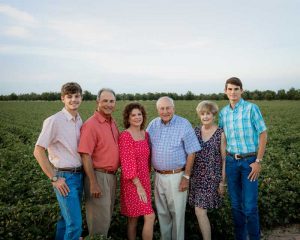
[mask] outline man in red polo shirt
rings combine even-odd
[[[84,168],[86,175],[84,181],[84,188],[86,200],[86,214],[88,229],[90,235],[101,234],[107,236],[110,225],[112,215],[114,206],[116,187],[116,176],[115,174],[119,166],[118,138],[119,134],[116,123],[112,117],[112,114],[115,109],[116,99],[114,91],[110,89],[100,89],[97,98],[97,109],[94,114],[83,125],[81,129],[81,133],[78,151],[81,155]]]

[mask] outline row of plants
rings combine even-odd
[[[0,202],[0,239],[53,239],[59,208],[49,180],[42,172],[32,154],[34,146],[42,125],[42,121],[48,116],[59,110],[63,106],[58,102],[0,102],[0,186],[1,193]],[[300,214],[298,208],[300,204],[300,176],[299,172],[300,166],[300,120],[300,107],[296,101],[277,101],[273,102],[261,101],[257,103],[261,108],[268,127],[268,147],[263,163],[263,169],[260,179],[260,188],[259,205],[262,230],[265,231],[273,227],[283,225],[300,222]],[[232,239],[233,230],[228,196],[225,196],[222,208],[209,212],[214,239]],[[117,198],[115,210],[109,234],[112,239],[124,239],[126,235],[126,218],[120,215],[120,209],[119,198]],[[199,122],[194,110],[198,101],[176,101],[176,112],[189,119],[195,127]],[[193,209],[187,206],[186,217],[186,239],[199,239],[200,237],[197,221]],[[80,111],[83,119],[86,119],[94,112],[95,102],[84,102]],[[149,121],[156,116],[155,107],[155,102],[147,101],[144,104],[148,113]],[[119,102],[115,117],[121,129],[121,111],[127,102]],[[155,221],[155,239],[159,239],[159,223]],[[86,224],[84,224],[84,236],[88,234]],[[142,218],[137,227],[141,233]],[[225,101],[219,101],[219,105],[224,107]],[[106,239],[101,236],[93,239]]]
[[[171,97],[175,100],[226,100],[227,98],[224,93],[201,94],[194,94],[191,90],[183,94],[160,92],[150,93],[152,92],[144,93],[117,93],[116,96],[117,100],[127,100],[131,101],[136,100],[157,100],[159,97],[167,95]],[[281,89],[276,92],[271,90],[267,90],[263,91],[257,90],[252,91],[246,90],[244,91],[243,96],[245,99],[256,100],[300,100],[300,89],[296,89],[292,87],[288,90]],[[20,94],[12,93],[8,95],[0,95],[0,101],[10,101],[14,100],[25,101],[35,101],[39,100],[48,101],[55,101],[60,100],[61,97],[59,92],[44,92],[40,94],[35,93],[28,93]],[[83,93],[83,99],[88,100],[96,100],[97,95],[85,90]]]

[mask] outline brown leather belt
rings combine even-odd
[[[100,168],[96,168],[93,170],[104,173],[109,174],[115,175],[117,173],[117,169],[116,171],[111,171]]]
[[[227,152],[226,154],[232,157],[237,160],[249,157],[256,156],[257,154],[256,152],[252,152],[243,154],[236,154]]]
[[[70,168],[58,168],[54,167],[55,170],[61,172],[66,172],[79,173],[83,171],[83,167],[81,165],[80,167]]]
[[[182,168],[171,170],[159,170],[155,169],[154,168],[155,172],[162,174],[173,174],[181,172],[185,170],[185,167],[182,167]]]

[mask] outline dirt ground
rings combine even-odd
[[[296,224],[288,227],[282,227],[274,229],[270,231],[267,231],[263,233],[263,240],[300,240],[300,224]]]

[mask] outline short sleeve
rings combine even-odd
[[[36,143],[36,145],[43,147],[46,149],[47,149],[50,144],[55,140],[56,131],[55,124],[55,119],[52,117],[48,118],[43,122],[43,125],[42,130]]]
[[[122,174],[125,179],[134,179],[137,175],[136,156],[135,158],[134,144],[133,140],[131,138],[130,133],[129,133],[125,131],[120,135],[119,140],[119,150],[122,173]]]
[[[219,112],[218,120],[219,124],[218,122],[220,128],[223,128],[223,124],[224,126],[223,121],[222,111]]]
[[[251,118],[252,124],[255,128],[259,134],[263,132],[267,129],[262,115],[260,111],[258,106],[254,104],[253,103],[251,110]]]
[[[81,153],[85,153],[90,155],[91,156],[93,152],[97,142],[97,138],[95,130],[92,126],[92,122],[87,122],[83,124],[83,125],[80,132],[80,139],[78,147],[78,152]]]
[[[189,154],[196,152],[202,149],[201,148],[201,147],[197,137],[194,130],[189,122],[186,123],[186,129],[183,138],[184,145],[185,151]]]

